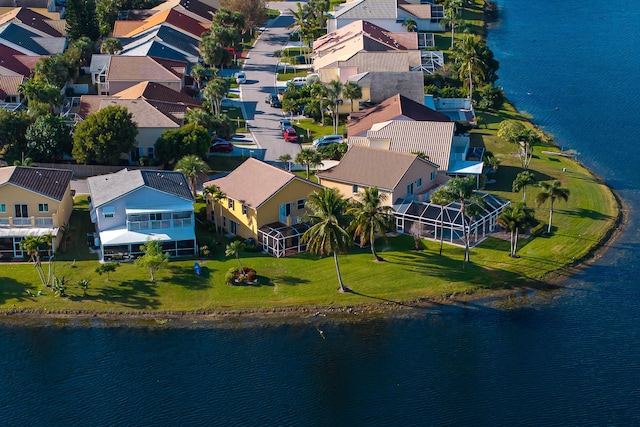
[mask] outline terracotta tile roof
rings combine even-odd
[[[210,29],[210,23],[201,22],[188,14],[174,9],[169,9],[157,13],[152,16],[141,21],[131,21],[137,25],[133,26],[127,21],[116,21],[116,25],[114,28],[114,37],[133,37],[156,26],[166,23],[184,32],[199,38],[202,33]]]
[[[317,39],[313,44],[313,48],[314,52],[320,52],[332,49],[337,45],[343,43],[351,38],[363,36],[376,41],[393,50],[405,50],[408,48],[391,36],[389,31],[367,21],[359,20],[351,23]],[[412,36],[416,40],[415,44],[417,49],[417,32]],[[410,39],[410,36],[404,39]]]
[[[18,86],[24,82],[25,78],[23,75],[9,75],[11,76],[0,75],[0,101],[8,96],[14,96],[18,95]]]
[[[176,76],[174,72],[169,70],[152,58],[145,56],[128,56],[114,55],[111,58],[107,74],[107,81],[139,81],[142,79],[159,82],[180,82],[181,78]]]
[[[185,199],[189,201],[193,201],[193,197],[187,181],[185,177],[181,172],[177,172],[148,170],[132,170],[124,169],[120,171],[112,174],[89,177],[87,181],[94,208],[101,206],[145,186],[169,194]]]
[[[20,52],[4,44],[0,43],[0,67],[2,67],[12,71],[25,77],[29,77],[36,63],[40,56],[30,56],[24,55]]]
[[[175,91],[161,84],[152,82],[144,81],[146,82],[141,82],[127,89],[112,95],[113,98],[128,99],[143,99],[149,101],[157,101],[185,105],[193,107],[201,107],[202,103],[189,96],[184,93]]]
[[[382,189],[389,191],[393,191],[411,166],[416,162],[424,161],[414,154],[395,152],[381,149],[358,146],[351,146],[340,162],[336,166],[316,174],[321,180],[325,179],[343,183],[354,184]]]
[[[438,122],[450,122],[449,117],[401,95],[398,94],[389,98],[377,105],[357,113],[351,115],[351,119],[347,124],[347,132],[348,136],[356,136],[364,134],[375,124],[392,120],[431,121]]]
[[[313,183],[281,169],[253,158],[249,158],[227,176],[206,182],[202,185],[207,186],[215,185],[222,189],[227,195],[231,199],[241,202],[253,208],[257,209],[290,182],[294,180],[301,180],[320,188],[317,184]]]
[[[4,185],[8,183],[58,201],[62,200],[73,175],[72,171],[68,170],[44,168],[36,167],[9,166],[11,167],[0,168],[0,185]]]

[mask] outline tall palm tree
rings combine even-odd
[[[240,252],[245,248],[245,243],[239,240],[235,240],[226,245],[225,256],[234,256],[237,260],[240,266],[240,271],[243,271],[243,267],[240,261]]]
[[[221,112],[221,106],[222,100],[226,95],[229,89],[229,84],[227,80],[222,78],[215,78],[207,83],[204,89],[203,95],[206,100],[211,104],[213,111],[215,115],[219,115]]]
[[[202,82],[206,79],[207,73],[207,68],[200,64],[196,64],[191,68],[190,75],[196,82],[198,89],[198,90],[202,89]]]
[[[532,172],[528,171],[523,171],[518,174],[514,180],[512,184],[512,189],[514,192],[523,191],[523,198],[522,202],[526,202],[526,187],[535,184],[536,180],[535,176]]]
[[[510,231],[510,256],[516,258],[518,257],[517,250],[519,231],[529,226],[534,226],[536,222],[534,215],[534,211],[532,208],[528,208],[524,202],[520,202],[513,206],[507,206],[497,219],[497,223],[502,227]]]
[[[175,166],[175,170],[183,173],[186,177],[194,197],[195,198],[197,194],[197,182],[199,175],[208,171],[209,169],[208,165],[197,155],[189,155],[180,159]]]
[[[451,49],[455,48],[454,47],[455,39],[455,29],[456,25],[460,23],[461,19],[460,15],[458,11],[455,6],[449,5],[449,3],[445,3],[444,17],[440,22],[444,27],[451,26]]]
[[[563,188],[562,189],[560,181],[557,180],[552,183],[544,182],[540,182],[539,186],[542,190],[536,197],[536,204],[539,206],[549,200],[550,200],[550,207],[549,222],[547,232],[550,235],[552,228],[552,220],[554,203],[556,199],[560,199],[567,201],[570,193],[569,189]]]
[[[49,256],[48,273],[45,274],[44,270],[42,267],[41,262],[40,251],[46,250],[50,253],[52,242],[52,234],[45,234],[47,235],[35,236],[27,236],[22,239],[20,243],[20,249],[26,252],[34,266],[43,285],[47,287],[51,285],[52,274],[53,274],[51,267],[51,256]]]
[[[478,207],[482,206],[484,203],[481,197],[475,193],[476,178],[472,175],[465,178],[453,178],[443,186],[436,190],[432,196],[431,200],[438,200],[444,203],[456,202],[460,205],[459,212],[463,228],[463,239],[465,246],[465,252],[463,266],[470,260],[469,216],[475,213]]]
[[[361,247],[367,239],[370,244],[372,253],[376,261],[382,261],[383,259],[379,257],[375,249],[375,242],[376,234],[381,235],[386,241],[386,232],[390,226],[393,207],[382,205],[388,197],[386,193],[380,193],[377,187],[371,187],[365,189],[361,196],[361,200],[352,202],[351,206],[347,210],[347,214],[353,217],[352,221],[349,228],[359,240]]]
[[[301,150],[295,157],[295,163],[304,165],[306,169],[306,178],[310,180],[310,167],[313,166],[315,167],[323,165],[321,155],[316,151],[310,148],[306,148]]]
[[[408,33],[409,32],[417,32],[418,30],[417,22],[414,19],[410,18],[405,18],[404,23],[403,21],[402,26],[406,28]]]
[[[350,111],[352,112],[354,111],[353,104],[353,99],[362,99],[362,90],[360,86],[355,82],[349,81],[343,87],[342,91],[342,95],[350,101]]]
[[[308,242],[307,248],[310,252],[322,255],[333,254],[339,285],[339,292],[347,292],[350,290],[345,287],[342,278],[338,258],[338,253],[346,253],[348,248],[352,241],[350,235],[345,228],[349,222],[346,210],[348,203],[339,193],[337,189],[331,188],[324,188],[309,195],[306,204],[307,208],[313,212],[308,218],[313,225],[304,233],[301,239],[303,243]]]
[[[311,90],[311,94],[313,98],[313,102],[317,100],[320,113],[321,117],[321,125],[324,125],[324,115],[326,106],[328,101],[326,100],[327,94],[327,88],[321,83],[317,82],[312,86]]]
[[[333,124],[333,129],[334,135],[338,133],[339,114],[338,110],[342,100],[341,98],[342,94],[343,85],[340,81],[336,79],[329,82],[327,88],[327,93],[330,104],[332,108]]]
[[[214,225],[216,230],[216,236],[218,239],[218,225],[215,213],[215,204],[218,203],[220,207],[220,218],[222,218],[222,214],[223,212],[222,207],[221,200],[226,198],[226,194],[216,185],[211,185],[205,187],[203,191],[203,196],[211,201],[212,211],[214,213],[213,217],[214,221]],[[220,242],[222,238],[222,230],[220,226],[220,234],[218,242]]]
[[[34,163],[31,157],[22,157],[22,159],[20,160],[15,160],[14,162],[14,166],[32,167],[36,165]]]
[[[468,80],[469,84],[469,98],[473,100],[473,82],[478,75],[484,79],[485,73],[485,65],[481,58],[482,42],[474,35],[468,34],[456,42],[454,52],[454,56],[459,67],[458,72],[460,78]]]
[[[106,54],[115,54],[122,50],[122,44],[118,39],[114,38],[107,38],[103,40],[100,49],[101,53]]]

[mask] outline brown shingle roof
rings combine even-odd
[[[349,136],[357,136],[366,133],[374,124],[397,119],[403,116],[405,120],[420,121],[449,122],[449,117],[399,94],[389,98],[377,105],[353,115],[347,125],[347,132]]]
[[[383,44],[390,49],[397,50],[406,50],[407,47],[390,35],[389,31],[367,21],[359,20],[351,23],[319,38],[313,44],[313,48],[314,52],[319,52],[331,49],[335,46],[355,37],[364,36]],[[413,35],[416,40],[417,47],[417,34]]]
[[[175,91],[161,84],[152,82],[144,81],[146,82],[141,82],[127,89],[112,95],[113,98],[128,99],[144,99],[148,101],[156,101],[180,104],[195,107],[201,107],[202,103],[189,96],[184,93]]]
[[[131,115],[132,113],[132,119],[139,128],[176,128],[180,126],[171,118],[145,100],[133,100],[109,98],[103,98],[100,103],[100,109],[106,108],[107,106],[116,105],[126,108]]]
[[[201,17],[210,21],[212,19],[212,15],[220,8],[220,4],[219,0],[209,0],[205,1],[195,0],[182,0],[180,3],[185,9]]]
[[[116,25],[114,28],[114,37],[125,37],[129,38],[137,35],[158,25],[165,23],[169,24],[178,29],[186,33],[190,34],[199,38],[202,33],[210,29],[210,24],[199,21],[188,15],[174,9],[169,9],[157,13],[150,17],[141,21],[133,21],[137,25],[123,24],[128,21],[116,21]]]
[[[432,19],[432,9],[430,4],[411,4],[403,0],[398,0],[398,8],[414,16],[419,19]]]
[[[0,44],[0,67],[2,67],[12,71],[25,77],[30,77],[31,72],[40,56],[28,56],[3,44]]]
[[[424,161],[414,154],[394,152],[381,149],[358,146],[351,146],[339,164],[327,170],[316,174],[320,178],[345,183],[378,188],[390,191],[394,190],[402,178],[414,163]]]
[[[163,82],[179,82],[182,80],[171,71],[152,58],[145,56],[122,56],[114,55],[111,58],[107,72],[107,81],[140,81],[144,79],[148,81]]]
[[[52,169],[36,167],[11,166],[4,168],[0,168],[0,186],[9,183],[33,192],[58,201],[62,200],[73,175],[72,170]]]
[[[0,16],[0,24],[3,24],[7,22],[19,22],[35,30],[53,37],[60,37],[67,33],[59,31],[56,27],[59,27],[50,18],[39,13],[29,8],[23,7],[18,7],[13,10]],[[50,25],[53,23],[54,26]]]
[[[236,200],[253,208],[257,209],[290,182],[294,180],[302,180],[313,185],[317,185],[286,171],[253,158],[249,158],[227,176],[203,183],[205,187],[213,185],[217,186],[231,199]]]

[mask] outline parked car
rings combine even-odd
[[[284,120],[280,120],[279,124],[281,131],[285,132],[284,131],[284,130],[289,128],[293,128],[293,126],[290,120],[286,119],[282,119]]]
[[[275,108],[280,108],[282,107],[281,102],[278,98],[277,94],[273,93],[275,94],[268,94],[265,98],[265,103],[267,103],[271,106]]]
[[[270,105],[274,108],[282,108],[282,104],[281,100],[276,97],[276,98],[271,101]]]
[[[290,80],[294,85],[299,86],[303,86],[306,84],[307,80],[307,78],[305,77],[295,77],[291,80]]]
[[[229,153],[233,151],[235,147],[232,143],[223,139],[219,138],[213,138],[211,142],[209,153],[216,152]]]
[[[294,128],[288,128],[284,129],[283,134],[285,141],[290,142],[298,142],[298,136]]]
[[[328,135],[317,139],[313,141],[312,145],[314,148],[318,148],[324,146],[331,145],[329,144],[339,143],[343,142],[343,138],[342,135]]]
[[[246,82],[246,74],[243,72],[239,72],[235,74],[236,83],[241,84],[247,83]]]
[[[307,56],[303,55],[298,55],[294,57],[297,64],[311,64],[313,63],[313,59]]]

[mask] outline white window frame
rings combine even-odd
[[[43,213],[49,212],[49,207],[48,203],[38,203],[38,212]]]
[[[111,206],[105,206],[103,209],[103,217],[106,218],[114,218],[115,216],[115,207]]]

